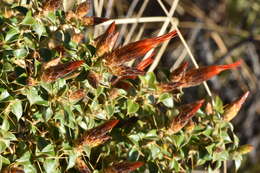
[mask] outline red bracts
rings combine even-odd
[[[168,83],[163,83],[159,84],[159,89],[163,92],[167,92],[181,88],[186,88],[196,86],[218,74],[223,71],[234,68],[240,65],[242,61],[243,60],[240,60],[236,62],[231,64],[225,65],[215,65],[202,67],[195,69],[197,68],[193,68],[191,69],[186,71],[187,67],[187,63],[183,63],[180,67],[173,71],[170,77],[171,81]]]
[[[154,48],[163,42],[172,38],[175,37],[177,32],[175,31],[173,31],[169,33],[158,37],[146,39],[140,41],[134,42],[120,48],[118,48],[109,53],[105,56],[106,64],[107,66],[111,68],[111,71],[113,71],[113,67],[124,64],[124,63],[143,56],[150,50],[153,48]]]
[[[144,74],[144,73],[141,69],[145,68],[146,67],[152,63],[152,58],[142,61],[142,63],[136,68],[131,68],[124,65],[124,63],[125,63],[134,59],[139,58],[145,55],[148,51],[157,46],[161,43],[172,38],[176,36],[176,31],[173,31],[169,33],[158,37],[147,39],[131,43],[123,47],[119,48],[116,49],[111,52],[106,54],[104,58],[105,60],[105,65],[109,68],[110,72],[116,76],[126,78],[131,78],[131,76],[135,76]]]
[[[194,86],[198,85],[207,80],[208,80],[214,76],[225,70],[231,69],[236,67],[240,65],[242,61],[241,60],[232,64],[224,65],[215,65],[203,67],[201,67],[197,69],[194,68],[187,71],[182,79],[180,80],[182,84],[181,87],[185,88]]]
[[[117,32],[115,32],[115,22],[113,22],[107,29],[105,33],[97,38],[96,45],[96,55],[99,57],[103,56],[104,54],[109,52],[112,51],[113,48],[117,40],[119,33]]]
[[[205,100],[199,100],[199,101],[192,103],[184,105],[179,108],[180,113],[172,120],[169,130],[170,133],[176,133],[180,131],[189,121],[195,114],[200,108],[203,105],[204,101]]]
[[[151,56],[143,60],[135,67],[130,67],[122,65],[114,69],[118,70],[118,74],[120,74],[120,77],[116,78],[113,82],[112,80],[112,85],[115,85],[120,81],[124,79],[134,79],[139,75],[144,75],[145,73],[145,71],[144,71],[149,65],[153,63],[153,57],[152,59],[153,53]]]
[[[181,65],[170,74],[170,78],[171,82],[178,82],[182,79],[185,74],[186,71],[188,67],[188,62],[183,62]]]
[[[113,165],[109,167],[104,170],[104,173],[129,173],[133,171],[142,166],[143,166],[144,163],[142,162],[120,162],[122,163],[113,164]]]
[[[52,82],[58,79],[59,78],[61,78],[74,71],[81,66],[84,62],[83,60],[78,60],[80,61],[75,61],[62,64],[56,65],[57,66],[52,66],[46,69],[42,68],[44,69],[42,74],[41,79],[44,82]]]
[[[84,133],[81,138],[77,141],[76,146],[76,148],[80,153],[85,145],[92,147],[98,146],[99,145],[112,138],[106,134],[115,127],[114,126],[120,121],[118,120],[111,120],[99,126],[89,130]]]

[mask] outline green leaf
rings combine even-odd
[[[25,93],[30,103],[30,105],[36,104],[46,106],[48,106],[48,102],[42,99],[42,97],[38,95],[38,92],[35,87],[30,87],[29,89],[25,90]]]
[[[0,153],[4,152],[7,147],[6,142],[1,140],[1,137],[0,140]]]
[[[139,104],[136,103],[132,100],[128,99],[127,102],[127,110],[128,114],[134,113],[138,111],[139,107]]]
[[[205,147],[209,154],[212,154],[213,149],[215,146],[214,142],[213,144],[209,145]]]
[[[49,156],[55,156],[54,148],[53,144],[50,144],[48,145],[42,149],[40,153],[43,154],[45,154]]]
[[[139,77],[141,80],[143,84],[144,85],[149,87],[147,88],[154,89],[156,88],[156,77],[154,73],[152,72],[148,72],[147,74],[143,76],[139,76]]]
[[[225,141],[226,142],[232,142],[232,141],[230,137],[227,132],[228,131],[221,131],[220,135],[221,139]]]
[[[213,153],[213,160],[215,161],[220,160],[225,161],[223,160],[228,160],[229,155],[228,151],[224,150],[220,152],[217,152],[217,151]]]
[[[237,156],[235,160],[235,165],[236,171],[240,168],[242,161],[242,157],[241,156]]]
[[[131,134],[133,135],[129,135],[128,137],[134,144],[138,146],[138,142],[143,138],[138,134]]]
[[[28,55],[28,51],[24,48],[19,48],[21,49],[16,49],[14,52],[14,56],[19,59],[26,57]]]
[[[174,169],[177,173],[179,171],[180,167],[178,162],[174,159],[172,159],[169,164],[171,170],[172,169]]]
[[[3,131],[8,131],[10,126],[9,123],[8,119],[5,117],[2,123],[1,128]]]
[[[87,157],[90,158],[91,151],[91,147],[90,147],[86,145],[83,147],[84,151],[85,152]]]
[[[32,25],[36,24],[36,22],[35,18],[32,17],[32,12],[30,11],[28,11],[26,15],[21,24],[28,25]]]
[[[1,131],[2,135],[0,136],[2,136],[4,140],[10,141],[14,141],[17,140],[16,136],[12,133],[9,131]]]
[[[36,33],[38,35],[38,39],[39,38],[44,35],[45,36],[47,36],[47,34],[45,26],[42,24],[37,22],[38,23],[36,23],[33,25],[33,29]]]
[[[158,138],[157,134],[157,130],[156,129],[152,129],[154,130],[151,130],[147,133],[146,134],[145,138],[148,139],[157,139]]]
[[[183,135],[174,135],[173,138],[177,148],[179,148],[184,141],[185,140],[185,136]]]
[[[31,164],[29,162],[24,164],[23,165],[23,169],[25,173],[37,173],[37,169]]]
[[[54,12],[50,11],[47,16],[50,21],[55,24],[56,22],[56,16]]]
[[[10,164],[10,161],[6,158],[0,155],[0,170],[2,170],[2,166],[3,164],[6,165]]]
[[[208,137],[210,137],[210,136],[214,130],[211,126],[207,126],[206,129],[201,133]]]
[[[115,109],[113,105],[107,105],[106,104],[105,109],[107,113],[110,117],[114,114],[114,111]]]
[[[154,159],[154,160],[159,158],[161,154],[162,154],[160,149],[157,145],[153,144],[152,144],[148,145],[148,146],[150,150],[152,159]]]
[[[17,28],[13,28],[9,30],[6,34],[5,38],[5,42],[8,42],[13,41],[14,36],[18,35],[19,34],[19,30]]]
[[[1,88],[0,91],[1,92],[0,97],[0,101],[4,100],[5,99],[10,96],[10,95],[7,90]]]
[[[172,96],[168,93],[165,93],[159,96],[159,102],[162,102],[166,107],[173,108],[174,104]]]
[[[15,161],[22,164],[26,162],[30,162],[30,159],[31,155],[29,151],[26,152],[18,159]]]
[[[12,103],[11,108],[12,113],[16,115],[18,121],[20,119],[23,113],[22,102],[19,100],[17,99]]]
[[[70,152],[69,155],[69,160],[66,170],[70,169],[70,168],[74,167],[76,160],[78,156],[77,156],[76,152]]]
[[[45,119],[46,122],[49,121],[53,114],[53,112],[51,108],[52,107],[49,107],[44,111],[43,115]]]
[[[216,96],[215,98],[214,107],[217,112],[222,113],[224,112],[223,105],[223,103],[220,97]]]
[[[53,173],[53,171],[58,171],[56,170],[57,168],[57,161],[54,159],[47,158],[44,162],[44,164],[43,165],[46,172],[47,173]]]

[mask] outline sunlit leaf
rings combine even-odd
[[[139,104],[135,103],[134,101],[129,99],[127,102],[127,110],[128,114],[134,113],[138,111],[139,107]]]
[[[19,59],[22,58],[26,57],[28,55],[28,51],[24,48],[19,48],[21,49],[16,49],[14,52],[14,56]]]
[[[18,121],[20,119],[23,113],[22,102],[20,100],[16,100],[12,103],[11,108],[13,109],[11,109],[14,114],[16,115]]]
[[[25,17],[22,22],[22,24],[27,25],[32,25],[36,23],[36,21],[34,17],[32,17],[32,12],[30,11],[28,11]]]
[[[162,93],[164,94],[160,95],[159,100],[159,102],[161,102],[166,106],[170,108],[173,108],[174,104],[173,99],[171,95],[167,93]]]
[[[18,159],[15,161],[22,164],[26,162],[29,162],[30,160],[31,155],[29,151],[26,152]]]

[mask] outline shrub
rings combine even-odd
[[[190,171],[197,168],[212,170],[220,168],[224,160],[235,160],[238,168],[243,155],[253,149],[250,145],[239,146],[239,140],[233,132],[233,127],[230,122],[237,114],[247,96],[248,92],[225,107],[219,97],[204,99],[191,103],[184,104],[181,100],[184,88],[196,86],[225,70],[238,67],[242,61],[238,61],[233,64],[202,67],[198,69],[188,67],[188,62],[184,63],[169,75],[167,81],[160,81],[153,72],[146,73],[145,69],[154,61],[152,57],[143,60],[133,67],[126,66],[125,63],[142,57],[150,50],[165,41],[177,36],[175,30],[162,36],[135,42],[119,48],[113,48],[118,35],[115,23],[111,23],[104,34],[93,40],[90,34],[91,26],[107,20],[102,18],[84,16],[89,8],[89,4],[85,2],[68,12],[60,11],[61,3],[57,0],[48,0],[44,4],[35,0],[27,4],[16,3],[10,4],[6,1],[1,1],[0,24],[0,54],[1,58],[0,89],[1,130],[0,145],[0,168],[6,172],[88,172],[130,172],[136,169],[140,172],[177,172]]]

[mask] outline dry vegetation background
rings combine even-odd
[[[95,0],[93,6],[93,15],[115,19],[118,26],[120,33],[119,41],[116,45],[122,45],[143,38],[162,34],[174,29],[178,28],[185,40],[180,40],[181,36],[179,32],[179,38],[164,44],[159,49],[155,50],[155,57],[159,64],[156,64],[148,70],[155,71],[159,76],[163,75],[163,71],[170,68],[173,69],[177,66],[184,60],[190,62],[190,66],[220,64],[230,63],[237,59],[244,59],[241,70],[236,70],[221,74],[208,82],[209,89],[208,93],[205,86],[200,86],[200,92],[195,92],[198,88],[189,89],[192,94],[185,99],[190,100],[196,100],[200,95],[214,94],[218,95],[223,99],[225,103],[229,103],[247,90],[251,91],[247,101],[237,117],[233,121],[236,132],[241,140],[241,144],[251,143],[255,148],[245,160],[239,172],[260,172],[260,116],[260,47],[260,0],[152,0]],[[109,23],[105,23],[95,29],[95,35],[98,35]],[[185,45],[185,42],[189,46],[191,53]]]

